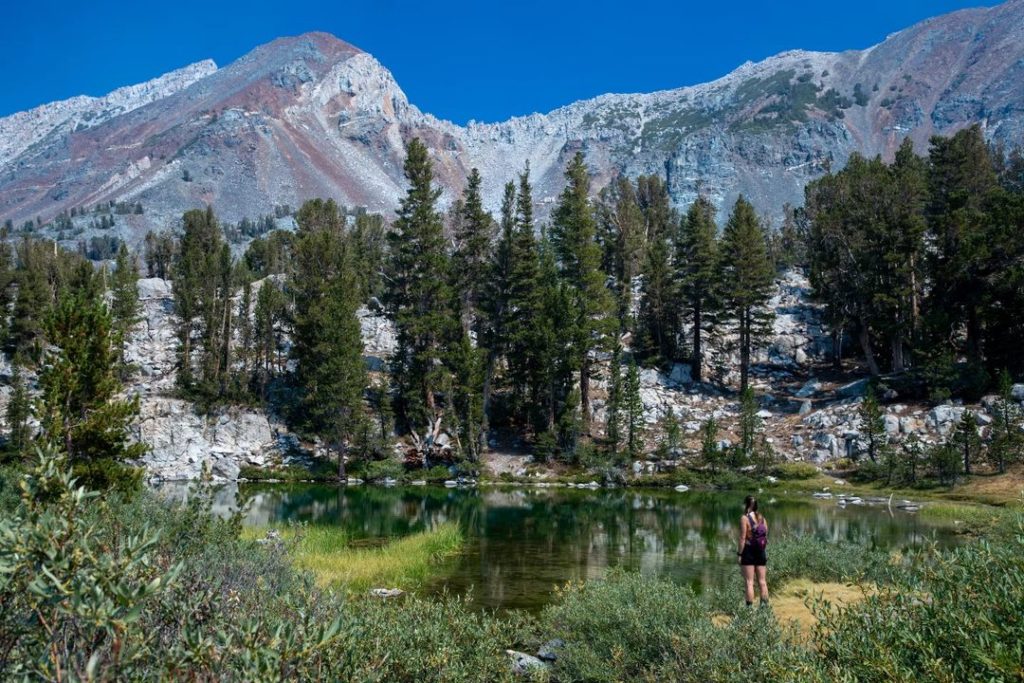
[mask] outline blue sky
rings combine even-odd
[[[100,95],[120,86],[147,80],[167,71],[209,57],[222,66],[274,37],[324,29],[374,54],[393,74],[414,103],[427,112],[462,123],[471,119],[492,121],[551,108],[607,92],[643,92],[698,83],[723,75],[746,60],[757,60],[787,49],[837,50],[866,47],[924,18],[965,7],[997,4],[989,0],[860,0],[835,4],[824,0],[700,2],[686,0],[637,2],[526,0],[520,2],[363,0],[359,1],[256,0],[246,3],[186,0],[120,2],[68,0],[5,0],[0,45],[0,116],[78,94]]]

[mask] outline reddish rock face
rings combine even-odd
[[[507,122],[460,127],[424,114],[411,105],[389,72],[368,54],[328,34],[314,33],[272,41],[220,70],[207,61],[101,99],[77,98],[0,120],[0,220],[50,219],[63,210],[109,200],[142,202],[145,212],[120,219],[115,230],[134,245],[148,229],[171,226],[185,209],[212,203],[222,218],[231,222],[271,213],[277,204],[297,206],[310,197],[331,197],[348,206],[363,206],[389,215],[405,192],[401,169],[404,142],[420,136],[430,148],[446,201],[459,192],[470,167],[481,169],[487,203],[496,209],[502,186],[529,162],[542,218],[561,188],[564,163],[576,150],[584,150],[598,188],[617,172],[666,174],[674,202],[685,206],[700,187],[721,206],[743,192],[762,211],[779,214],[783,203],[801,204],[803,186],[830,166],[841,166],[852,152],[889,156],[907,135],[925,153],[929,137],[980,122],[993,142],[1018,143],[1024,134],[1024,0],[1014,0],[994,8],[962,11],[920,23],[867,50],[838,53],[789,52],[739,69],[713,83],[643,95],[608,95]]]

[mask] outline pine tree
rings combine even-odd
[[[11,380],[11,396],[8,403],[6,414],[9,431],[7,447],[7,452],[15,457],[23,455],[30,442],[31,437],[28,420],[32,413],[32,408],[24,378],[22,374],[20,358],[15,358],[12,364],[13,368]]]
[[[929,172],[930,197],[927,212],[933,247],[930,252],[929,268],[932,281],[931,296],[934,302],[932,324],[937,338],[957,338],[953,333],[961,325],[964,330],[964,351],[972,363],[981,364],[983,352],[981,343],[983,335],[981,309],[987,298],[981,275],[994,245],[987,239],[987,224],[986,205],[997,186],[997,179],[988,146],[980,127],[975,125],[948,138],[934,137],[931,141]]]
[[[507,313],[507,346],[508,380],[511,386],[514,413],[522,415],[531,411],[524,408],[528,399],[533,399],[540,381],[541,365],[539,354],[543,352],[539,338],[543,332],[544,321],[540,255],[537,243],[533,221],[532,191],[527,170],[520,176],[515,206],[514,229],[510,252],[510,268],[506,307]]]
[[[920,439],[916,434],[911,433],[901,447],[903,456],[900,477],[902,483],[912,485],[916,484],[918,479],[918,468],[922,458],[923,450]]]
[[[738,446],[733,450],[734,456],[733,466],[738,466],[754,458],[757,437],[762,425],[761,419],[757,414],[759,409],[757,400],[752,389],[746,388],[741,391],[740,398],[740,413],[739,422],[740,438]]]
[[[267,402],[267,387],[272,375],[283,370],[281,361],[282,349],[282,327],[286,314],[287,303],[283,293],[277,283],[271,280],[263,280],[257,293],[253,321],[254,349],[253,378],[258,388],[261,401]]]
[[[737,331],[739,339],[741,382],[740,389],[744,392],[747,388],[752,348],[770,333],[771,312],[764,309],[770,296],[774,273],[767,254],[764,231],[755,213],[752,205],[741,196],[737,200],[723,234],[721,249],[722,294],[723,308],[727,317],[731,319]]]
[[[294,252],[295,271],[291,281],[295,302],[292,356],[296,363],[296,382],[301,393],[299,416],[304,427],[313,433],[323,437],[336,453],[339,478],[344,478],[346,453],[359,432],[365,419],[363,395],[367,382],[360,323],[357,315],[359,287],[353,264],[353,255],[343,233],[344,223],[340,210],[333,201],[311,200],[299,210],[296,220],[299,227]]]
[[[126,246],[122,244],[118,251],[115,269],[111,278],[111,312],[114,326],[115,344],[119,350],[118,354],[120,362],[124,362],[124,347],[131,329],[139,321],[140,305],[138,295],[138,284],[139,275],[137,265],[133,257],[129,254]]]
[[[998,387],[998,398],[995,406],[991,440],[989,448],[990,454],[995,461],[997,469],[1000,474],[1005,473],[1007,464],[1019,460],[1024,447],[1024,435],[1022,435],[1020,410],[1012,395],[1012,379],[1005,369],[1000,373]]]
[[[172,286],[175,310],[179,321],[179,357],[178,384],[188,394],[205,389],[210,377],[206,374],[215,366],[210,355],[217,352],[214,342],[219,329],[217,311],[217,294],[221,268],[222,240],[219,226],[212,209],[208,206],[206,210],[190,210],[183,215],[184,234],[181,241],[180,254],[176,264]],[[199,359],[200,375],[196,381],[194,351],[197,338],[201,352]]]
[[[459,450],[462,456],[474,462],[479,460],[486,442],[486,436],[483,432],[484,424],[482,399],[486,350],[475,348],[471,341],[468,333],[462,333],[459,342],[450,354],[449,362],[453,370],[453,407],[458,426],[457,434]]]
[[[390,312],[396,326],[398,349],[392,364],[401,415],[410,427],[427,424],[432,434],[439,429],[443,406],[438,404],[437,391],[448,382],[448,372],[444,365],[445,344],[453,337],[452,297],[449,288],[449,261],[445,248],[442,219],[435,206],[441,190],[433,186],[433,172],[426,147],[416,138],[407,145],[404,172],[410,186],[401,204],[389,235],[392,257],[392,271],[387,299]]]
[[[668,240],[664,234],[658,234],[650,243],[646,252],[645,274],[642,285],[639,312],[639,352],[645,357],[650,358],[660,365],[669,364],[677,355],[678,320],[677,309],[677,291],[671,265],[671,250]]]
[[[712,315],[715,302],[716,286],[720,280],[718,268],[718,246],[714,207],[702,194],[692,204],[680,225],[680,233],[677,239],[674,266],[680,286],[680,297],[682,304],[682,316],[689,320],[692,326],[692,377],[697,382],[702,381],[704,360],[703,351],[703,336],[706,331],[711,331]]]
[[[644,416],[644,406],[641,398],[639,372],[635,361],[631,357],[624,383],[623,407],[626,419],[627,435],[627,451],[630,459],[635,459],[641,455],[643,449],[644,429],[645,425]]]
[[[97,291],[63,289],[55,306],[45,321],[47,339],[54,346],[39,377],[42,394],[43,426],[47,439],[65,451],[73,461],[90,462],[109,460],[120,462],[136,458],[146,450],[145,445],[128,443],[128,427],[138,410],[138,399],[122,400],[115,398],[122,388],[116,373],[116,353],[111,316]]]
[[[664,445],[668,456],[675,457],[682,445],[682,428],[673,408],[670,406],[665,414],[663,418],[663,426],[665,437]]]
[[[604,244],[603,268],[615,276],[618,304],[618,318],[623,329],[630,328],[634,305],[633,282],[640,273],[645,257],[645,246],[646,238],[644,216],[637,201],[636,189],[628,178],[620,175],[601,193],[601,201],[598,207],[601,240]]]
[[[43,322],[51,306],[53,293],[46,274],[52,269],[40,249],[41,243],[30,242],[26,237],[18,246],[16,255],[18,263],[15,278],[17,285],[17,295],[14,302],[6,348],[11,355],[21,355],[25,358],[36,362],[41,358],[44,334]]]
[[[490,424],[491,400],[498,360],[505,355],[509,347],[509,303],[512,274],[513,241],[515,234],[515,209],[516,191],[514,183],[508,182],[505,186],[502,204],[499,237],[490,266],[489,275],[481,303],[483,326],[481,337],[482,344],[488,351],[484,372],[484,380],[482,394],[482,406],[484,421],[483,433],[488,433]]]
[[[471,172],[463,196],[459,226],[459,230],[455,236],[457,247],[453,256],[453,273],[459,298],[460,310],[465,330],[473,329],[479,336],[483,325],[481,317],[481,305],[487,280],[494,222],[490,214],[484,210],[481,194],[481,176],[475,167]]]
[[[591,415],[590,386],[594,351],[609,349],[617,324],[611,314],[614,309],[614,300],[605,284],[606,276],[601,269],[601,250],[596,240],[596,224],[589,198],[589,179],[582,153],[578,152],[568,166],[566,173],[567,185],[560,197],[553,214],[552,238],[559,260],[562,276],[570,289],[574,312],[573,319],[564,322],[573,326],[575,363],[579,370],[580,426],[583,435],[589,436]]]
[[[886,449],[887,443],[884,420],[884,412],[876,397],[873,388],[869,387],[864,396],[858,409],[859,416],[861,421],[861,433],[867,444],[867,453],[872,463],[877,463],[880,457]]]
[[[701,425],[701,453],[702,459],[711,469],[713,475],[717,475],[718,471],[718,467],[721,460],[721,454],[717,439],[719,430],[719,426],[714,417],[710,417]]]
[[[958,449],[962,456],[963,470],[966,475],[971,475],[971,463],[979,456],[981,448],[981,440],[978,430],[977,418],[972,410],[965,409],[959,422],[956,427],[949,443]]]

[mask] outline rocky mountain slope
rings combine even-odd
[[[18,224],[38,216],[47,221],[65,209],[111,200],[143,203],[145,213],[120,222],[115,230],[134,243],[147,228],[169,226],[183,209],[210,203],[230,222],[273,212],[274,207],[321,195],[388,214],[402,194],[402,144],[417,135],[429,145],[448,197],[459,190],[469,167],[480,167],[489,204],[496,206],[501,185],[530,162],[542,214],[561,186],[564,162],[578,150],[583,150],[599,187],[616,173],[666,175],[674,202],[684,206],[702,189],[722,207],[743,192],[761,211],[777,216],[784,202],[801,203],[803,185],[830,166],[841,166],[852,152],[889,155],[909,135],[923,152],[930,136],[980,122],[990,139],[1015,145],[1024,133],[1024,0],[1012,0],[993,8],[965,10],[931,19],[892,35],[875,47],[838,53],[787,52],[757,63],[748,63],[712,83],[648,94],[606,95],[555,110],[498,123],[458,126],[425,114],[410,103],[390,73],[370,55],[327,34],[314,33],[271,41],[221,70],[208,61],[97,100],[80,98],[0,119],[0,217]]]

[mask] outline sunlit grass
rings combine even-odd
[[[448,522],[433,529],[395,540],[379,547],[354,547],[348,534],[340,528],[327,526],[292,526],[277,528],[296,566],[312,572],[320,586],[343,588],[351,592],[363,592],[376,587],[399,588],[409,590],[421,585],[433,576],[443,572],[448,561],[460,551],[465,538],[456,523]],[[246,538],[255,539],[265,537],[269,527],[249,527],[242,532]]]

